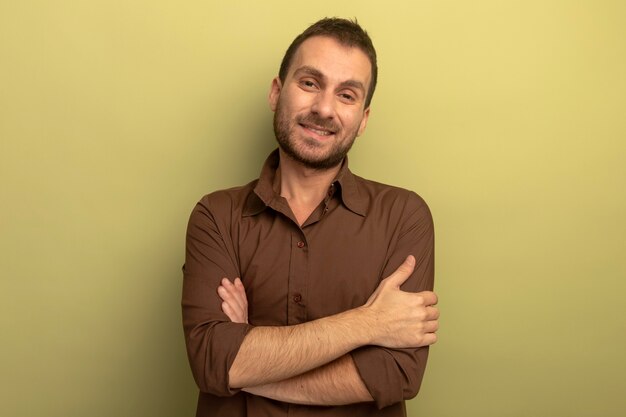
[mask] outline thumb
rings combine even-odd
[[[410,254],[401,265],[387,278],[390,284],[398,288],[404,283],[413,272],[415,265],[415,258]]]

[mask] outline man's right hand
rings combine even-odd
[[[248,307],[247,298],[243,284],[240,278],[237,277],[232,283],[228,278],[223,278],[220,285],[217,290],[218,294],[222,300],[222,310],[233,323],[248,323]]]

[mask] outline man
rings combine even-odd
[[[272,82],[269,98],[279,148],[269,156],[258,180],[241,187],[216,192],[202,198],[192,213],[188,228],[182,307],[188,354],[194,377],[200,389],[197,416],[406,416],[404,400],[416,395],[422,379],[429,345],[436,341],[438,313],[433,286],[433,225],[427,205],[415,193],[362,179],[349,171],[346,154],[355,140],[366,128],[377,75],[376,53],[369,37],[357,23],[341,19],[321,19],[296,38],[285,54],[278,76]]]

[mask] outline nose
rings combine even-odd
[[[316,96],[315,100],[312,106],[311,111],[316,114],[323,118],[328,119],[333,119],[335,114],[335,98],[333,93],[328,91],[320,91]]]

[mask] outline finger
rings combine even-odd
[[[231,321],[232,322],[236,322],[237,317],[235,313],[233,311],[231,307],[228,303],[224,301],[221,306],[222,308],[222,310]]]
[[[247,300],[247,296],[245,290],[245,288],[240,278],[236,278],[234,282],[234,285],[240,295],[241,301],[242,301],[242,305],[247,309],[247,304],[248,306]]]
[[[223,286],[219,286],[217,290],[217,292],[221,299],[224,301],[230,300],[232,297],[228,290]]]
[[[231,289],[230,290],[234,298],[242,309],[247,310],[247,304],[248,306],[246,294],[244,289],[243,286],[239,287],[237,285],[233,285]]]
[[[231,294],[235,291],[232,290],[233,287],[232,284],[228,278],[223,278],[221,281],[221,287],[229,293],[227,294]]]
[[[433,344],[437,342],[438,338],[437,334],[435,333],[428,333],[424,334],[422,339],[422,343],[420,343],[420,346],[428,346]]]
[[[222,285],[218,287],[217,291],[219,296],[225,301],[230,301],[236,303],[237,303],[236,298],[236,294],[233,290],[228,288],[228,287]]]
[[[423,291],[416,294],[422,299],[422,304],[426,306],[430,306],[435,305],[438,303],[438,297],[435,292],[429,291]]]
[[[222,286],[228,293],[229,297],[237,303],[241,309],[247,310],[247,301],[245,291],[238,290],[236,286],[225,277],[222,281]]]
[[[220,291],[218,288],[218,293],[220,292],[225,293],[225,298],[223,298],[222,307],[222,311],[234,322],[246,322],[247,318],[247,310],[243,310],[230,294],[228,294],[224,288],[219,287],[223,289]]]
[[[386,278],[391,285],[398,288],[404,283],[413,272],[415,265],[415,259],[411,254],[405,260],[390,276]]]
[[[233,311],[237,310],[241,310],[240,306],[239,305],[235,299],[232,293],[230,292],[225,288],[221,286],[219,286],[217,291],[223,303],[227,303]]]
[[[424,328],[424,333],[435,333],[439,328],[439,324],[437,320],[434,320],[426,322],[424,324],[423,330]]]
[[[242,307],[240,302],[237,298],[236,294],[224,287],[220,286],[217,291],[221,299],[230,306],[231,311],[238,316],[245,317],[247,314],[247,307]]]
[[[426,316],[425,316],[427,320],[438,320],[440,316],[439,308],[429,306],[427,307],[426,308]]]
[[[228,317],[232,322],[237,323],[247,323],[247,318],[243,312],[239,310],[235,307],[227,302],[222,303],[222,310]]]

